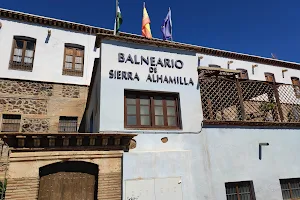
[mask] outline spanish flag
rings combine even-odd
[[[147,38],[152,38],[152,36],[150,26],[150,19],[145,6],[145,2],[144,4],[143,12],[142,27],[142,35],[146,37]]]

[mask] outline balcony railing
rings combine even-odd
[[[255,122],[292,123],[290,124],[298,123],[300,124],[300,94],[298,86],[270,82],[250,80],[244,80],[236,78],[236,74],[232,72],[219,72],[209,71],[207,69],[199,73],[199,80],[202,103],[204,120],[214,122],[220,121],[227,122]]]

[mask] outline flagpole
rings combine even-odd
[[[118,5],[118,0],[116,0],[116,4],[115,17],[114,30],[114,35],[116,35],[117,30],[115,29],[117,29],[116,25],[117,27],[117,19]]]
[[[173,30],[172,32],[173,28],[171,28],[171,41],[173,41]],[[169,13],[171,10],[169,6],[169,8]]]

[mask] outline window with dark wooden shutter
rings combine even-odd
[[[286,200],[299,200],[300,198],[300,180],[299,178],[296,178],[292,179],[281,179],[280,182],[282,194],[283,199]]]
[[[132,128],[159,128],[176,129],[180,128],[180,118],[179,111],[178,94],[157,93],[145,92],[129,91],[125,91],[125,111],[124,115],[125,121],[125,127]]]
[[[19,70],[28,71],[32,71],[33,69],[33,64],[35,51],[36,43],[36,39],[27,37],[19,36],[15,36],[13,41],[11,57],[10,63],[9,65],[9,69]]]
[[[1,132],[19,132],[21,120],[21,115],[5,114],[3,114],[2,121],[2,127]]]
[[[241,72],[238,74],[239,79],[246,79],[244,80],[250,79],[248,77],[248,73],[246,69],[240,69],[242,68],[236,69]]]
[[[78,76],[82,77],[83,76],[84,62],[84,47],[79,45],[71,44],[65,44],[64,66],[63,69],[63,75]]]
[[[293,85],[296,98],[300,98],[300,82],[298,77],[291,77],[292,83]]]
[[[275,78],[274,74],[270,73],[265,73],[265,78],[267,82],[273,82],[271,83],[275,82]]]
[[[233,182],[227,183],[225,184],[226,190],[226,194],[227,200],[255,200],[255,195],[252,181],[245,181],[241,182]]]

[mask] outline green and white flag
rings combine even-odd
[[[123,21],[121,13],[119,6],[117,6],[116,18],[115,21],[116,19],[115,24],[116,24],[115,27],[115,34],[117,34],[119,32],[120,28],[121,25]]]

